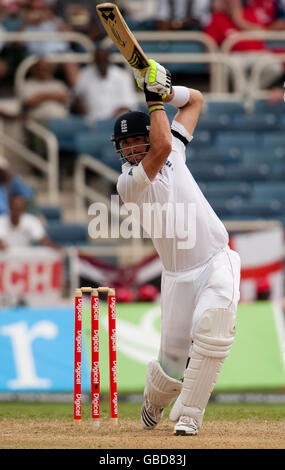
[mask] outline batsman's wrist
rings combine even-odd
[[[145,86],[144,88],[145,98],[147,102],[162,101],[162,96],[160,94],[153,92],[149,91]]]
[[[148,109],[150,115],[153,111],[157,111],[160,110],[165,111],[165,109],[163,103],[157,103],[150,105],[149,103],[148,105]]]

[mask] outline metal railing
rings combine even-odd
[[[86,204],[86,200],[89,201],[103,202],[110,212],[112,209],[110,199],[103,194],[88,185],[86,181],[85,173],[87,169],[109,180],[112,184],[116,184],[119,176],[119,173],[93,157],[84,154],[79,156],[75,165],[74,177],[75,199],[75,211],[77,221],[86,220],[87,216]]]
[[[25,128],[30,132],[36,136],[44,141],[46,148],[46,155],[47,161],[44,161],[45,165],[42,167],[47,176],[48,192],[48,196],[50,204],[59,204],[59,151],[58,142],[56,136],[50,131],[45,127],[37,122],[31,119],[26,119],[24,123]]]
[[[152,58],[162,64],[167,63],[177,64],[181,63],[186,64],[205,64],[216,65],[215,73],[210,73],[210,93],[221,93],[228,94],[229,92],[227,83],[221,80],[221,75],[225,71],[219,66],[224,66],[232,72],[234,83],[234,92],[243,95],[247,87],[247,82],[243,71],[232,59],[230,55],[218,53],[164,53],[160,52],[158,53],[152,53]],[[113,53],[111,57],[113,62],[120,63],[124,63],[125,59],[118,53]],[[222,86],[220,85],[226,83]]]
[[[271,56],[276,58],[281,54],[274,54],[268,48],[268,51],[250,51],[246,52],[240,51],[231,52],[232,49],[237,43],[245,41],[284,41],[284,48],[285,46],[285,31],[275,31],[258,30],[254,31],[241,31],[232,34],[225,39],[220,48],[221,53],[227,54],[254,55],[255,59],[253,65],[254,69],[257,61],[258,63],[264,57]],[[261,89],[256,87],[257,83],[253,83],[251,79],[255,78],[251,72],[251,74],[248,80],[249,86],[246,93],[250,100],[256,97],[264,97],[268,94]],[[221,88],[224,88],[228,79],[228,74],[226,69],[221,70],[220,81],[221,79]],[[258,81],[259,79],[258,86],[260,85],[260,77],[263,70],[259,72],[253,72],[259,74]]]
[[[262,56],[257,57],[255,62],[252,67],[251,74],[249,82],[250,88],[250,95],[254,100],[255,93],[260,91],[260,87],[261,75],[264,69],[268,67],[269,65],[277,62],[284,63],[285,61],[285,47],[284,48],[284,53],[273,54],[269,54]],[[284,45],[285,46],[285,42]]]
[[[47,147],[47,160],[45,160],[37,154],[26,147],[25,145],[6,134],[0,131],[1,144],[6,148],[13,152],[19,157],[29,164],[29,165],[43,173],[47,177],[48,185],[48,200],[50,204],[58,204],[59,200],[59,189],[58,166],[58,153],[57,142],[53,134],[38,124],[32,121],[28,121],[26,127],[32,132],[45,140]]]
[[[45,142],[47,153],[47,162],[34,152],[30,150],[22,143],[14,140],[4,133],[0,132],[1,144],[5,147],[14,152],[19,158],[24,160],[31,166],[36,168],[47,176],[48,184],[48,199],[51,204],[57,204],[59,201],[59,172],[58,149],[58,143],[56,137],[47,129],[33,120],[29,119],[24,122],[24,126],[31,132],[35,134]],[[72,52],[53,54],[47,56],[48,60],[61,63],[66,62],[91,62],[95,48],[93,41],[85,35],[75,32],[28,32],[30,31],[12,32],[0,31],[0,42],[7,43],[16,42],[21,43],[25,43],[33,41],[38,42],[45,42],[64,41],[79,44],[86,52]],[[39,57],[32,55],[23,60],[16,71],[15,78],[15,94],[19,100],[19,92],[27,72]]]
[[[194,31],[136,31],[135,33],[136,39],[140,42],[157,42],[158,44],[162,42],[187,42],[191,43],[196,42],[204,46],[208,54],[213,54],[218,52],[218,47],[214,40],[208,35],[202,32]],[[191,56],[191,53],[185,53],[184,55],[180,53],[152,52],[151,57],[158,61],[164,63],[168,62],[173,63],[206,63],[198,61],[198,55],[201,53],[196,53]],[[219,65],[213,61],[210,64],[210,87],[213,92],[219,91],[218,85],[219,75]],[[112,60],[118,63],[122,63],[126,62],[120,53],[112,53]],[[107,47],[112,46],[112,40],[107,36],[102,42],[103,45]],[[175,60],[177,56],[179,60]]]
[[[256,96],[259,92],[259,78],[262,68],[267,65],[269,58],[263,58],[260,54],[260,58],[254,65],[250,81],[254,84],[251,86],[248,82],[242,69],[231,57],[230,50],[235,43],[245,39],[278,40],[285,39],[285,32],[271,32],[259,31],[241,32],[229,36],[219,50],[214,40],[204,33],[191,31],[164,32],[159,31],[135,31],[138,42],[148,41],[167,42],[182,41],[197,42],[204,45],[208,52],[202,53],[175,53],[159,52],[151,54],[154,59],[162,63],[209,64],[210,78],[210,90],[206,97],[233,98],[242,99],[250,93]],[[73,32],[46,33],[38,32],[0,32],[0,41],[7,42],[48,41],[56,41],[60,40],[79,43],[87,52],[74,52],[50,54],[46,57],[49,61],[57,63],[75,62],[80,63],[88,63],[92,61],[95,45],[89,38],[82,34]],[[46,129],[41,128],[29,122],[30,131],[37,133],[46,141],[50,162],[39,161],[36,155],[21,145],[21,151],[17,152],[19,156],[48,174],[48,178],[53,178],[53,183],[49,181],[50,200],[55,199],[59,189],[55,187],[58,182],[58,159],[55,155],[57,151],[56,138]],[[81,212],[83,206],[82,197],[107,202],[103,195],[83,184],[83,166],[100,172],[97,164],[103,165],[92,157],[84,155],[79,158],[76,168],[77,177],[75,182],[77,215]],[[15,89],[17,97],[29,69],[37,61],[37,56],[29,56],[21,63],[16,72],[15,81]],[[129,66],[120,53],[115,52],[111,54],[111,61]],[[229,94],[227,79],[229,70],[233,77],[234,92]],[[3,136],[3,143],[11,148],[13,144],[8,137]],[[102,45],[112,45],[111,39],[107,37],[102,41]],[[103,173],[104,178],[110,170],[105,166]],[[56,166],[55,172],[52,177],[50,166]],[[109,178],[114,181],[114,173],[108,173],[113,175]],[[21,144],[15,143],[14,147]]]
[[[222,53],[230,53],[233,46],[242,41],[254,40],[269,41],[285,41],[285,31],[275,31],[258,30],[254,31],[243,31],[234,33],[228,36],[226,40],[225,39],[220,48]]]
[[[62,64],[70,62],[81,64],[89,63],[93,60],[93,55],[89,53],[56,53],[54,54],[49,54],[46,58],[49,62],[57,64]],[[16,71],[15,76],[15,80],[14,84],[15,92],[16,97],[20,98],[20,91],[24,84],[27,74],[29,70],[38,60],[38,55],[30,55],[21,62]]]
[[[72,42],[76,43],[80,45],[88,52],[92,52],[95,48],[93,41],[87,36],[81,33],[73,32],[74,31],[66,32],[48,32],[22,31],[14,32],[0,31],[0,42],[23,42],[23,43],[35,41],[36,42],[49,42],[64,41],[72,43]]]
[[[107,166],[94,157],[83,154],[85,155],[80,155],[76,163],[74,175],[75,201],[76,217],[76,221],[87,224],[89,212],[86,206],[86,202],[100,202],[104,204],[113,219],[114,220],[119,222],[120,217],[120,213],[117,212],[117,207],[114,208],[109,198],[95,189],[91,188],[87,183],[85,177],[85,172],[87,169],[97,174],[111,182],[113,185],[117,183],[120,173]],[[132,253],[132,260],[134,261],[138,259],[145,248],[145,240],[142,238],[131,238],[131,240],[125,240],[121,238],[120,234],[116,234],[120,237],[116,241],[119,247],[127,243],[127,252],[130,258]],[[112,248],[107,246],[106,254],[110,255]],[[100,247],[99,251],[100,251],[101,256],[103,252]],[[96,251],[96,247],[94,244],[94,252]],[[118,254],[118,252],[115,248],[115,253]],[[130,252],[129,247],[132,247]],[[121,250],[119,255],[122,255]]]

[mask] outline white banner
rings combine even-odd
[[[258,296],[268,291],[270,300],[280,301],[283,297],[284,293],[284,278],[283,255],[283,240],[284,236],[282,227],[277,226],[270,229],[266,229],[245,233],[241,233],[231,236],[230,241],[231,248],[238,252],[241,258],[241,301],[246,302],[256,300]]]
[[[2,306],[21,305],[31,305],[31,306],[56,304],[61,297],[63,281],[63,258],[60,252],[47,247],[27,247],[23,248],[13,248],[0,252],[0,302]]]

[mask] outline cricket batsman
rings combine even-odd
[[[150,235],[163,264],[161,287],[161,340],[158,360],[151,361],[147,367],[146,383],[140,421],[145,429],[151,430],[159,423],[164,409],[176,399],[168,417],[175,423],[174,435],[196,435],[202,424],[204,412],[224,361],[228,355],[235,337],[236,314],[239,297],[240,271],[240,259],[238,254],[230,249],[228,233],[200,190],[186,164],[185,147],[190,145],[201,110],[204,96],[197,90],[181,86],[172,86],[170,72],[153,60],[149,60],[151,64],[144,78],[135,70],[134,74],[139,87],[144,91],[149,113],[134,111],[123,114],[115,122],[113,139],[116,150],[125,161],[116,188],[124,203],[136,203],[140,211],[148,204],[174,209],[155,221],[161,225],[161,237],[155,236],[155,231],[144,217],[142,225]],[[177,108],[177,112],[170,126],[164,107],[164,101]],[[192,234],[190,243],[182,243],[180,235],[186,227],[186,233]],[[169,237],[167,229],[175,223],[175,231]]]

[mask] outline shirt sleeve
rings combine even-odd
[[[80,71],[77,79],[75,84],[73,88],[74,95],[78,97],[79,96],[83,94],[87,85],[88,80],[86,80],[87,74],[88,72],[87,68],[85,68]]]
[[[151,183],[145,171],[141,162],[140,162],[138,166],[132,166],[119,177],[117,185],[117,190],[122,199],[124,203],[131,202],[138,202],[139,199],[146,190]]]
[[[5,215],[0,215],[0,240],[3,241],[6,239],[7,235],[7,216]]]
[[[174,120],[173,121],[171,126],[172,140],[172,151],[174,152],[178,152],[183,158],[185,162],[186,160],[186,145],[190,142],[192,141],[193,137],[188,132],[182,124]]]
[[[36,217],[32,215],[28,214],[26,216],[26,222],[29,227],[30,236],[32,241],[38,241],[42,239],[46,234],[44,227],[41,221]]]

